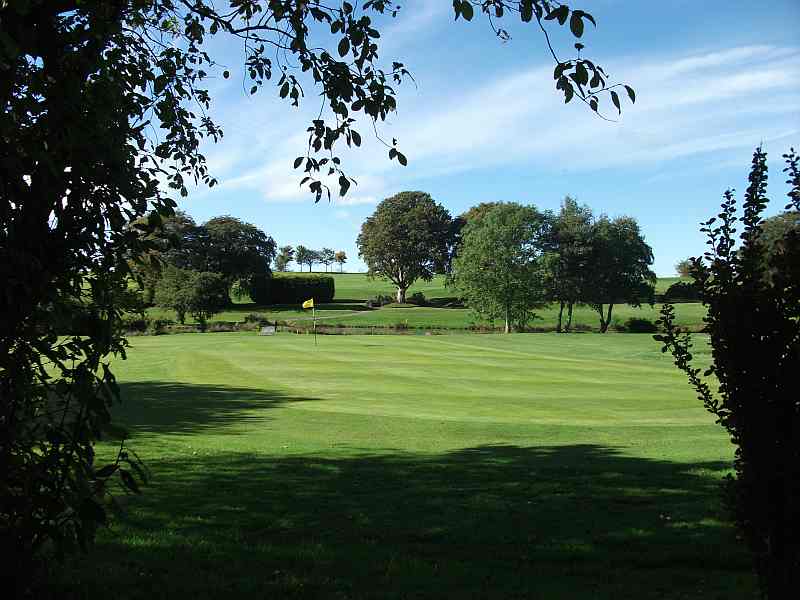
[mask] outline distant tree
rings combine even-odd
[[[490,320],[501,319],[505,322],[505,332],[510,333],[514,326],[524,327],[530,316],[530,311],[543,305],[545,294],[542,259],[549,235],[547,218],[534,207],[509,203],[498,205],[489,210],[480,218],[467,223],[464,229],[462,242],[454,261],[450,281],[473,311]]]
[[[187,310],[195,319],[198,323],[201,331],[205,331],[208,319],[228,305],[229,300],[227,279],[219,273],[205,272],[192,272],[187,292]]]
[[[678,275],[683,278],[689,278],[691,271],[691,263],[690,259],[683,259],[675,264],[675,270]]]
[[[559,304],[557,331],[570,331],[574,305],[580,302],[586,292],[586,284],[589,273],[588,262],[590,258],[593,215],[589,206],[578,204],[576,200],[567,195],[562,203],[559,214],[554,218],[546,264],[547,291],[548,299]],[[564,308],[568,309],[566,326],[562,328]]]
[[[767,205],[767,157],[760,147],[755,151],[741,218],[731,189],[726,192],[719,215],[703,224],[701,231],[707,234],[709,248],[703,257],[691,259],[691,271],[707,311],[705,331],[709,337],[712,361],[710,367],[694,367],[691,336],[677,328],[673,305],[663,305],[660,323],[666,333],[655,336],[673,356],[676,366],[687,374],[690,383],[706,407],[726,430],[736,448],[734,462],[735,476],[728,476],[726,500],[738,527],[755,560],[760,585],[765,596],[773,600],[795,597],[800,586],[800,403],[798,399],[797,372],[800,361],[800,230],[789,226],[773,237],[767,236],[761,216]],[[800,211],[800,160],[793,149],[785,157],[790,188],[788,209]],[[739,249],[733,233],[741,229]]]
[[[188,226],[181,229],[178,235],[177,247],[166,253],[166,259],[179,268],[203,272],[215,272],[221,274],[230,288],[237,283],[242,290],[248,287],[250,278],[254,276],[269,275],[271,262],[275,258],[276,246],[273,239],[255,226],[230,216],[219,216],[211,219],[201,226]]]
[[[275,259],[276,245],[273,239],[257,227],[232,216],[225,215],[211,219],[204,224],[209,233],[211,241],[209,263],[212,268],[207,270],[221,274],[229,286],[236,281],[246,282],[253,275],[270,274],[271,261]]]
[[[335,250],[328,248],[323,248],[319,253],[319,261],[326,266],[325,267],[326,272],[328,271],[328,267],[332,265],[335,260]]]
[[[294,259],[294,249],[290,244],[279,248],[275,261],[277,272],[284,272],[288,271],[288,266]]]
[[[155,301],[158,306],[174,311],[177,319],[181,324],[185,323],[186,315],[190,308],[189,303],[190,289],[193,279],[194,272],[178,268],[171,265],[165,265],[161,276],[157,283],[155,293]]]
[[[336,252],[334,258],[335,262],[340,265],[340,274],[343,270],[343,266],[347,261],[347,256],[345,251],[341,250]]]
[[[308,265],[309,269],[311,273],[312,266],[318,261],[318,253],[302,245],[298,245],[295,250],[295,260],[301,268],[302,272],[302,265]]]
[[[611,220],[603,216],[593,224],[591,236],[591,248],[589,256],[584,298],[600,315],[600,331],[605,334],[611,322],[613,308],[616,303],[626,303],[638,307],[643,303],[653,303],[654,297],[656,275],[650,268],[653,262],[652,248],[646,243],[636,220],[627,216]]]
[[[151,306],[155,301],[156,286],[161,276],[165,253],[177,246],[182,231],[190,227],[195,227],[196,224],[190,215],[180,210],[176,210],[174,215],[161,220],[161,223],[152,228],[147,226],[146,218],[142,217],[131,222],[130,228],[138,231],[151,245],[150,249],[141,255],[130,258],[128,262],[132,277],[138,282],[143,292],[144,303]]]
[[[406,191],[386,199],[379,204],[373,214],[363,223],[357,241],[360,255],[367,264],[369,277],[386,277],[397,286],[396,301],[405,304],[407,290],[417,279],[430,280],[435,274],[444,272],[449,259],[449,250],[452,241],[451,220],[449,212],[433,200],[429,194],[416,191]]]

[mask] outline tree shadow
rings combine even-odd
[[[268,418],[262,410],[276,408],[292,403],[318,401],[322,399],[295,396],[276,390],[179,383],[164,381],[147,381],[149,382],[120,383],[121,403],[115,405],[112,412],[115,425],[119,425],[132,434],[154,434],[175,433],[190,434],[209,429],[214,429],[248,421],[263,421]]]
[[[719,518],[719,474],[729,466],[721,462],[682,464],[628,456],[597,444],[543,447],[481,446],[438,455],[386,454],[343,457],[278,457],[231,453],[194,460],[172,459],[150,464],[155,481],[102,540],[94,556],[77,567],[72,579],[56,588],[60,595],[147,597],[167,595],[206,598],[651,598],[753,598],[754,585],[748,558],[730,527]]]

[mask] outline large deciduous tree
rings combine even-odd
[[[354,114],[371,126],[396,110],[396,86],[409,75],[403,63],[392,61],[384,68],[379,61],[380,34],[371,16],[397,14],[397,7],[384,0],[327,4],[295,0],[18,0],[0,3],[0,273],[5,287],[0,299],[0,444],[2,555],[14,558],[2,564],[18,580],[30,582],[30,568],[42,548],[54,543],[58,551],[89,543],[106,513],[95,497],[117,473],[130,489],[135,486],[124,448],[107,468],[95,464],[92,444],[110,417],[109,406],[119,394],[106,357],[124,351],[116,293],[127,285],[131,263],[159,246],[149,235],[176,206],[165,191],[186,196],[188,181],[215,185],[199,147],[203,138],[219,139],[223,133],[209,115],[210,95],[204,85],[209,77],[232,75],[207,53],[209,37],[228,37],[243,47],[243,74],[252,95],[273,78],[278,96],[297,106],[308,87],[319,89],[324,106],[320,116],[310,124],[306,153],[294,162],[306,174],[303,180],[318,201],[328,188],[322,178],[331,176],[342,195],[352,184],[335,152],[341,145],[360,146]],[[462,0],[453,3],[455,17],[469,20],[482,13],[503,39],[509,33],[498,25],[507,14],[537,25],[545,35],[550,27],[566,26],[579,38],[592,15],[549,0],[471,2]],[[555,85],[567,101],[578,97],[596,112],[603,95],[619,110],[621,89],[634,99],[631,88],[609,85],[604,71],[585,56],[561,59],[553,52]],[[96,306],[92,335],[61,340],[55,334],[52,316],[78,298]],[[45,421],[36,416],[56,408],[72,418]],[[394,143],[388,149],[389,159],[407,162]]]
[[[216,272],[224,277],[229,286],[237,284],[243,289],[247,288],[252,277],[268,276],[271,272],[270,265],[276,254],[275,243],[272,238],[256,227],[237,218],[228,216],[219,216],[211,219],[200,226],[189,226],[182,228],[178,235],[177,246],[166,254],[166,260],[179,268],[203,272]]]
[[[546,264],[547,291],[548,299],[559,304],[557,331],[570,331],[574,306],[583,300],[588,291],[586,286],[592,267],[589,263],[590,258],[593,216],[590,208],[586,205],[581,205],[568,195],[562,203],[559,214],[554,218]],[[567,308],[567,323],[563,326],[563,312]]]
[[[445,208],[434,201],[428,193],[416,191],[405,191],[382,201],[371,216],[363,223],[357,241],[360,255],[368,266],[369,277],[387,277],[397,288],[396,297],[397,303],[405,303],[407,290],[418,279],[429,281],[435,274],[444,272],[449,259],[449,251],[452,241],[451,216]]]
[[[800,364],[800,230],[789,226],[773,238],[765,237],[765,221],[761,216],[768,203],[766,154],[759,147],[754,155],[741,217],[732,191],[726,191],[719,215],[701,225],[708,238],[705,256],[691,259],[691,270],[703,304],[708,308],[706,326],[713,360],[709,368],[694,367],[691,337],[676,326],[673,306],[665,303],[660,318],[666,333],[656,336],[672,354],[677,367],[685,371],[700,400],[728,432],[735,447],[735,476],[728,479],[726,500],[752,553],[763,592],[772,600],[794,598],[800,588],[800,404],[796,374]],[[788,209],[800,211],[800,160],[793,150],[785,156],[790,187]],[[735,234],[741,225],[738,244]]]
[[[653,262],[652,249],[645,241],[638,224],[632,217],[620,217],[612,220],[602,215],[593,225],[591,235],[591,244],[584,298],[598,313],[600,318],[600,332],[605,333],[611,324],[614,304],[625,303],[635,306],[654,301],[656,275],[650,268]]]
[[[514,203],[501,203],[491,208],[479,219],[468,222],[464,229],[461,244],[454,260],[450,281],[468,305],[478,314],[490,320],[502,319],[509,334],[515,326],[524,327],[531,316],[531,310],[542,306],[545,299],[544,265],[542,259],[548,243],[550,219],[535,208]]]

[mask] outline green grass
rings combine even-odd
[[[476,317],[470,309],[428,307],[406,308],[385,307],[374,310],[365,310],[364,301],[379,294],[394,296],[394,286],[386,280],[367,278],[365,274],[351,273],[327,273],[335,278],[336,297],[333,303],[321,305],[317,308],[320,322],[331,326],[393,327],[400,325],[412,328],[429,328],[466,329],[476,326],[485,327],[491,324]],[[247,303],[246,299],[232,307],[215,315],[212,321],[240,322],[250,313],[256,312],[271,320],[287,321],[298,325],[311,318],[310,311],[303,311],[299,306],[272,307]],[[677,324],[686,327],[701,328],[706,311],[699,302],[676,305]],[[644,318],[656,321],[661,306],[635,308],[627,305],[617,305],[614,310],[617,323],[622,324],[629,318]],[[430,282],[418,282],[409,290],[408,295],[420,290],[429,299],[453,297],[454,291],[445,288],[443,276],[437,276]],[[599,329],[599,317],[593,309],[584,306],[575,308],[573,322],[577,328]],[[530,324],[534,328],[554,329],[557,322],[558,307],[553,305],[537,311],[537,319]],[[152,307],[148,312],[152,318],[174,319],[174,312]],[[657,291],[662,292],[680,278],[663,278],[658,280]],[[195,323],[192,318],[187,316],[187,323]]]
[[[322,336],[316,348],[312,336],[285,334],[267,338],[241,333],[132,338],[129,360],[115,364],[125,399],[115,416],[133,432],[132,444],[149,466],[153,479],[142,496],[125,499],[125,511],[101,537],[92,556],[74,563],[55,587],[53,596],[97,598],[576,598],[752,598],[754,587],[747,556],[720,514],[718,483],[732,461],[732,446],[649,335],[572,335]]]

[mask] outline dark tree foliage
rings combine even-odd
[[[561,209],[553,220],[550,243],[546,249],[549,253],[545,258],[546,266],[546,282],[548,299],[559,304],[559,310],[556,331],[570,331],[574,306],[588,295],[587,284],[594,267],[589,264],[592,252],[593,213],[587,205],[581,205],[568,195],[562,203]],[[567,308],[567,323],[563,325],[563,312]]]
[[[276,255],[276,245],[272,238],[253,225],[231,216],[214,217],[201,226],[190,226],[182,228],[178,234],[175,248],[165,253],[165,260],[181,269],[219,273],[223,276],[230,287],[237,283],[242,289],[248,286],[250,278],[259,275],[270,275],[270,266]]]
[[[396,109],[396,87],[409,73],[400,61],[383,68],[378,61],[380,17],[397,15],[398,6],[383,0],[367,0],[359,5],[300,0],[18,0],[0,3],[0,267],[4,288],[0,303],[0,467],[4,480],[0,493],[0,540],[4,569],[25,588],[35,559],[48,544],[61,554],[89,543],[106,514],[98,500],[114,475],[129,490],[137,487],[124,445],[112,465],[95,465],[93,444],[110,418],[109,408],[118,391],[107,357],[124,353],[125,342],[119,327],[121,309],[115,299],[131,277],[131,265],[163,250],[151,235],[176,206],[160,186],[185,197],[188,181],[216,184],[199,149],[202,138],[220,139],[222,132],[208,115],[211,99],[204,82],[217,74],[229,79],[230,72],[216,64],[205,48],[211,36],[224,36],[243,46],[243,74],[252,95],[271,80],[279,97],[297,106],[309,85],[320,93],[324,111],[309,125],[307,152],[294,163],[307,174],[303,180],[318,201],[327,189],[320,177],[333,176],[342,195],[352,185],[335,154],[336,144],[361,145],[354,117],[361,113],[369,127]],[[572,35],[580,38],[592,15],[549,0],[454,2],[455,16],[469,20],[480,10],[502,38],[509,35],[495,25],[509,12],[536,24],[546,37],[553,27],[568,26]],[[604,71],[587,58],[560,60],[555,53],[555,84],[567,101],[577,95],[595,111],[602,93],[619,109],[618,86],[609,86]],[[53,316],[77,304],[92,305],[94,317],[87,336],[57,339]],[[387,144],[389,159],[408,163],[394,142]]]
[[[697,285],[693,282],[680,281],[671,285],[666,291],[663,296],[663,301],[668,302],[696,302],[700,300],[699,289]]]
[[[629,217],[621,217],[611,220],[603,216],[594,223],[591,234],[591,246],[584,290],[584,300],[598,312],[600,319],[600,332],[605,333],[611,324],[614,304],[624,303],[636,306],[646,303],[653,304],[656,276],[650,268],[653,262],[652,249],[645,241],[637,222]]]
[[[190,274],[185,293],[187,310],[198,323],[201,331],[206,331],[207,322],[212,316],[224,308],[229,302],[228,292],[229,288],[225,277],[219,273],[207,272],[189,272]]]
[[[360,255],[368,266],[370,277],[385,277],[397,286],[396,299],[398,303],[405,303],[406,290],[418,279],[430,281],[436,273],[444,273],[449,261],[452,244],[452,222],[449,212],[442,206],[438,204],[426,192],[406,191],[395,195],[382,201],[371,216],[363,223],[357,241]]]
[[[163,270],[162,275],[156,285],[155,296],[155,303],[160,307],[175,311],[177,320],[182,324],[186,323],[185,322],[186,315],[189,310],[188,292],[193,272],[186,270],[177,268],[171,265],[167,265]]]
[[[729,434],[736,448],[734,461],[735,477],[729,477],[726,497],[740,531],[753,554],[763,593],[773,599],[794,597],[800,587],[800,395],[796,384],[800,358],[800,231],[790,227],[771,247],[762,238],[762,214],[768,204],[766,155],[760,147],[755,151],[741,217],[732,190],[726,191],[719,215],[702,224],[709,248],[703,257],[692,258],[691,274],[696,280],[702,302],[708,309],[706,324],[713,361],[706,371],[693,365],[691,335],[681,332],[675,324],[674,307],[665,303],[659,320],[666,333],[654,337],[674,356],[676,366],[686,373],[699,398]],[[788,209],[800,210],[800,173],[798,157],[793,150],[785,156],[790,187]],[[742,229],[738,249],[736,235],[739,225]],[[764,277],[766,269],[772,272],[772,278]]]

